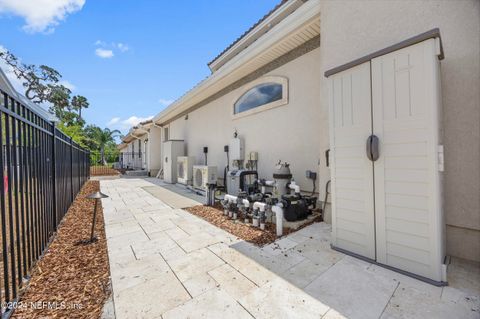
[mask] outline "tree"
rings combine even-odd
[[[87,138],[83,129],[83,125],[75,124],[66,126],[65,123],[61,122],[56,125],[57,128],[65,134],[72,138],[73,142],[74,141],[82,147],[86,148],[87,147],[86,142],[87,142]]]
[[[85,121],[79,117],[77,113],[69,111],[63,110],[57,110],[56,115],[65,126],[73,126],[77,125],[83,128],[85,125]]]
[[[14,73],[18,79],[22,79],[26,97],[33,102],[39,104],[46,102],[50,102],[52,106],[50,109],[51,112],[56,114],[59,110],[63,110],[70,107],[70,97],[71,91],[63,85],[59,84],[59,82],[62,76],[58,71],[48,66],[42,65],[38,66],[21,63],[17,57],[12,53],[8,51],[0,51],[0,58],[4,60],[7,65],[11,66]]]
[[[89,103],[86,97],[78,95],[77,95],[73,97],[71,103],[72,109],[78,112],[79,118],[83,117],[81,115],[82,109],[88,108],[89,107]]]
[[[115,143],[115,138],[119,136],[120,132],[119,130],[111,130],[108,128],[102,129],[94,125],[90,125],[85,128],[85,131],[90,140],[95,144],[100,151],[101,163],[105,166],[107,163],[105,157],[105,151],[106,147],[110,144]]]
[[[47,101],[51,103],[50,112],[54,114],[60,119],[62,119],[61,116],[65,110],[70,111],[70,98],[71,90],[62,85],[58,85],[50,88],[50,92]]]

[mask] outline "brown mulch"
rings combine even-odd
[[[214,207],[199,205],[183,209],[193,214],[200,217],[214,225],[248,242],[261,246],[272,243],[277,239],[276,232],[276,225],[269,222],[266,223],[265,230],[251,226],[251,224],[246,224],[239,220],[233,220],[223,214],[223,208],[218,205]],[[321,221],[321,216],[319,216],[295,230],[283,227],[283,236],[305,227],[313,223]]]
[[[93,166],[91,167],[90,168],[90,176],[115,176],[121,174],[121,172],[120,171],[109,167],[101,166]]]
[[[110,294],[109,279],[109,266],[103,216],[100,201],[98,209],[95,231],[98,240],[90,245],[78,244],[81,240],[89,239],[93,214],[94,200],[86,199],[85,196],[99,190],[99,181],[89,181],[83,188],[68,211],[53,241],[45,254],[34,268],[31,279],[21,299],[22,307],[17,309],[13,314],[13,318],[100,318],[103,306]],[[41,305],[41,301],[49,303]]]

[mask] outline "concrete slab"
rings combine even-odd
[[[101,181],[102,191],[112,196],[103,201],[115,312],[118,318],[328,318],[470,318],[479,318],[480,295],[478,289],[480,282],[475,266],[459,262],[451,263],[448,273],[452,286],[439,288],[375,265],[361,261],[332,250],[329,243],[331,227],[324,223],[313,224],[262,248],[243,241],[230,234],[183,210],[168,208],[166,204],[141,188],[155,185],[144,179],[121,179]]]
[[[202,203],[186,197],[178,194],[174,192],[163,187],[155,186],[146,186],[142,188],[151,195],[165,203],[169,206],[173,208],[183,208],[190,207],[198,205],[202,205]]]
[[[312,261],[306,258],[305,260],[294,266],[289,269],[282,274],[282,277],[291,283],[300,288],[304,288],[324,272],[329,269],[332,265],[326,265],[325,263],[319,264]]]
[[[212,252],[205,248],[198,250],[194,251],[188,254],[183,257],[171,260],[169,263],[170,266],[177,276],[179,280],[183,282],[188,280],[196,276],[207,272],[225,263],[224,261],[217,257]]]
[[[193,277],[187,281],[183,282],[184,287],[185,287],[192,297],[196,297],[202,294],[211,289],[216,288],[220,286],[209,274],[205,273],[206,274],[201,274]]]
[[[449,286],[465,291],[471,294],[478,295],[480,296],[480,262],[470,261],[458,258],[452,258],[451,262],[448,266],[448,280]]]
[[[365,262],[346,256],[306,287],[305,291],[318,300],[336,310],[348,318],[379,318],[391,297],[398,286],[399,282],[375,275],[367,271],[369,264]]]
[[[232,297],[237,300],[238,300],[255,290],[258,286],[242,274],[240,273],[231,266],[227,264],[225,264],[207,272],[222,288],[226,292]]]
[[[180,283],[176,280],[175,276],[171,271],[153,279],[121,291],[120,292],[114,291],[115,311],[117,319],[150,318],[160,318],[163,313],[182,304],[190,299],[189,294]],[[153,293],[154,291],[161,292],[161,294]]]
[[[140,260],[136,260],[123,264],[119,264],[115,267],[111,267],[111,273],[112,285],[115,292],[120,292],[124,290],[143,283],[161,276],[166,273],[170,272],[170,269],[161,256],[151,256]]]
[[[321,318],[329,309],[327,305],[306,294],[302,291],[281,278],[277,278],[246,296],[239,301],[255,318],[283,318],[287,319],[297,318],[306,319],[310,318],[315,319]]]
[[[187,253],[198,249],[207,247],[220,241],[220,240],[206,232],[200,232],[187,237],[181,238],[175,241],[181,248],[187,252]]]
[[[289,239],[290,238],[284,238],[279,240],[278,240],[271,244],[267,245],[262,248],[263,251],[268,253],[272,255],[276,255],[283,254],[289,249],[295,247],[298,243]]]
[[[391,318],[410,318],[414,319],[433,318],[470,318],[472,319],[480,317],[480,299],[468,299],[465,294],[457,300],[444,300],[450,298],[443,298],[441,299],[433,298],[425,292],[411,287],[404,287],[401,283],[386,308],[381,317],[382,319]],[[456,289],[447,287],[446,290],[454,290]]]
[[[159,236],[156,238],[145,242],[137,243],[132,244],[131,246],[137,259],[144,259],[154,255],[160,255],[165,252],[176,247],[178,245],[165,234],[161,233],[164,236]]]
[[[230,296],[220,288],[216,288],[208,291],[178,307],[167,312],[162,315],[162,319],[172,319],[187,318],[191,319],[202,318],[210,318],[214,319],[221,318],[225,318],[252,319],[253,317],[240,305]]]
[[[253,245],[249,243],[243,242],[236,243],[230,246],[243,254],[247,257],[255,261],[259,264],[271,271],[277,274],[281,274],[290,268],[304,260],[306,258],[292,249],[287,252],[282,253],[277,255],[272,255]]]
[[[257,285],[261,286],[274,279],[275,275],[264,267],[253,260],[226,245],[222,243],[217,244],[213,245],[208,248],[210,250],[238,271]]]

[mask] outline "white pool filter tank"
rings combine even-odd
[[[273,173],[274,185],[273,195],[278,198],[281,198],[281,196],[286,194],[289,192],[288,188],[288,184],[291,182],[292,176],[289,166],[291,165],[286,162],[282,163],[279,161],[275,168]]]

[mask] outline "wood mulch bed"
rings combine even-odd
[[[272,223],[266,222],[265,231],[239,220],[233,220],[223,214],[223,208],[219,206],[212,207],[208,206],[199,205],[183,209],[193,214],[200,217],[214,225],[248,242],[261,246],[272,243],[277,239],[276,232],[276,225]],[[322,221],[320,216],[319,216],[295,230],[283,227],[283,236],[305,227],[313,223]]]
[[[111,168],[112,167],[102,166],[91,166],[90,169],[90,176],[113,176],[120,175],[121,173],[119,170]]]
[[[95,231],[98,240],[91,244],[80,244],[80,241],[89,239],[94,206],[94,200],[86,199],[85,196],[99,190],[99,181],[89,181],[83,188],[68,211],[58,230],[57,234],[43,257],[37,264],[32,272],[31,280],[21,298],[21,305],[27,305],[17,309],[13,314],[13,318],[100,318],[103,306],[110,294],[109,277],[109,266],[103,216],[100,202],[98,207]],[[43,301],[51,304],[40,305]]]

